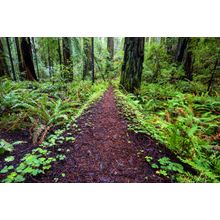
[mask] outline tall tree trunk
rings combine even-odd
[[[12,53],[11,55],[10,41],[9,43],[10,38],[8,37],[6,37],[6,41],[8,49],[10,61],[12,70],[13,78],[14,81],[16,81],[16,76],[13,62]]]
[[[50,51],[49,38],[47,43],[48,51],[48,64],[50,79],[51,77],[51,60]]]
[[[110,56],[109,57],[110,60],[113,60],[114,56],[114,38],[112,37],[108,37],[107,40],[107,49],[109,53]]]
[[[6,62],[4,48],[3,49],[3,44],[2,39],[4,38],[0,38],[0,77],[3,76],[8,75],[8,67]]]
[[[17,53],[18,58],[19,68],[20,73],[23,73],[25,70],[22,62],[21,51],[20,47],[19,38],[17,37],[13,38],[15,39],[15,41]]]
[[[106,65],[106,73],[108,74],[109,71],[112,71],[113,67],[114,50],[114,38],[112,37],[108,37],[107,40],[107,47],[108,53]]]
[[[34,54],[36,67],[37,71],[37,77],[39,78],[40,77],[39,70],[38,61],[37,52],[36,48],[35,41],[34,37],[32,37],[32,42]]]
[[[143,65],[144,57],[144,43],[145,41],[143,37],[127,37],[125,38],[124,51],[124,59],[123,63],[122,68],[120,83],[121,87],[125,89],[126,91],[134,93],[140,88]]]
[[[26,77],[26,79],[32,81],[37,80],[37,77],[35,71],[33,60],[31,45],[30,38],[22,37],[21,40],[21,50],[23,65],[25,69]]]
[[[175,61],[178,62],[182,62],[183,60],[185,51],[187,47],[188,38],[186,37],[182,37],[178,38],[177,48],[175,56]]]
[[[59,61],[60,67],[62,64],[62,60],[61,49],[60,42],[60,38],[57,38],[58,49]]]
[[[92,71],[92,62],[91,58],[92,54],[92,48],[90,40],[90,38],[88,38],[84,37],[83,40],[83,46],[84,56],[83,71],[83,75],[82,79],[85,80],[86,76],[89,76],[89,72]]]
[[[210,92],[211,91],[211,87],[214,80],[214,77],[216,70],[217,67],[219,62],[219,57],[217,57],[215,62],[214,67],[212,71],[211,78],[210,78],[207,91]]]
[[[73,77],[71,69],[71,48],[70,50],[71,45],[70,38],[66,37],[64,37],[63,40],[63,61],[65,68],[64,78],[68,81],[74,80],[73,79]]]
[[[187,42],[187,46],[184,59],[184,69],[186,74],[186,78],[191,81],[193,80],[193,73],[192,75],[193,69],[193,60],[192,49],[191,45],[192,43],[192,39],[190,38],[188,38]]]
[[[91,53],[91,59],[92,73],[92,82],[93,84],[95,80],[95,76],[94,63],[94,37],[92,37],[91,40],[91,44],[92,48]]]

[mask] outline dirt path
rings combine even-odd
[[[64,162],[55,164],[50,172],[39,181],[42,182],[54,182],[54,178],[59,182],[134,182],[169,182],[169,179],[156,175],[154,170],[145,162],[144,156],[151,155],[156,159],[165,156],[164,149],[161,150],[159,145],[149,137],[134,133],[127,130],[127,123],[120,114],[115,102],[113,89],[111,86],[105,93],[101,100],[91,107],[78,121],[78,125],[81,130],[76,137],[76,141],[71,144],[67,144],[61,147],[70,149]],[[62,172],[66,175],[61,176]]]

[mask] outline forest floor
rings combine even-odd
[[[38,181],[41,182],[54,182],[54,178],[59,177],[56,182],[103,182],[107,183],[116,182],[136,182],[171,182],[168,178],[155,174],[155,170],[151,166],[147,164],[144,157],[149,155],[156,159],[169,155],[171,156],[164,146],[162,146],[148,136],[141,134],[137,134],[127,129],[127,122],[116,105],[116,103],[113,89],[111,86],[99,101],[89,108],[83,116],[81,116],[77,122],[80,132],[75,135],[76,139],[74,143],[68,143],[64,144],[63,148],[68,148],[69,150],[66,160],[61,163],[56,163],[49,172]],[[61,172],[65,174],[65,176],[60,176]]]
[[[128,130],[128,123],[121,112],[120,108],[116,104],[116,102],[113,88],[110,86],[101,99],[90,107],[77,121],[78,129],[71,128],[75,139],[74,143],[66,142],[57,146],[64,149],[62,153],[66,155],[66,159],[62,161],[56,161],[50,170],[44,175],[28,178],[25,182],[100,182],[107,183],[118,182],[123,183],[133,182],[137,183],[152,182],[172,182],[168,177],[156,174],[155,170],[145,160],[145,156],[150,156],[155,160],[165,157],[173,158],[173,156],[168,149],[154,140],[150,137],[144,134],[138,133]],[[28,143],[21,148],[22,152],[13,152],[19,156],[14,162],[15,167],[20,158],[29,150],[35,148]],[[10,138],[0,132],[0,137],[3,135],[5,139],[25,139],[27,142],[27,134],[18,138],[18,134],[11,134]]]

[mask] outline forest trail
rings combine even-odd
[[[147,152],[157,157],[164,156],[158,148],[158,144],[154,142],[151,138],[145,137],[138,137],[138,135],[133,132],[128,131],[127,127],[127,123],[120,114],[115,102],[113,89],[111,86],[105,93],[101,100],[94,104],[77,122],[80,132],[77,134],[75,142],[71,144],[65,144],[64,147],[69,149],[69,150],[66,160],[61,164],[56,164],[48,174],[47,176],[44,176],[41,182],[53,182],[53,179],[59,175],[60,177],[58,182],[132,182],[170,182],[167,178],[156,175],[154,170],[145,162],[144,155],[145,157]],[[60,173],[65,173],[65,177],[61,177]],[[147,145],[149,147],[145,149]]]

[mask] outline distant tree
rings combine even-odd
[[[114,56],[114,38],[112,37],[108,37],[107,40],[107,48],[109,55],[109,59],[112,60],[113,60]]]
[[[73,80],[73,75],[71,71],[71,61],[72,63],[71,56],[71,39],[69,37],[65,37],[61,40],[63,40],[63,63],[65,67],[64,78],[69,81]]]
[[[36,75],[34,66],[32,53],[31,42],[29,37],[22,37],[21,40],[21,49],[22,59],[23,65],[25,69],[26,79],[32,81],[37,80],[37,76]]]
[[[177,50],[176,49],[175,61],[183,64],[186,76],[186,78],[190,80],[190,82],[193,78],[192,72],[193,70],[193,62],[192,45],[192,39],[188,37],[182,37],[178,39]]]
[[[124,59],[123,63],[122,68],[120,83],[121,87],[125,89],[126,91],[134,93],[140,88],[143,65],[144,57],[144,43],[145,41],[143,37],[127,37],[125,38],[124,51]]]
[[[48,64],[50,79],[51,77],[51,70],[52,72],[51,66],[52,68],[51,61],[51,57],[50,50],[50,46],[49,37],[47,42],[48,56]]]
[[[84,51],[83,56],[84,54],[83,59],[83,80],[85,80],[86,76],[88,76],[90,71],[92,71],[92,59],[91,61],[92,55],[92,46],[90,40],[90,38],[88,38],[84,37],[83,40],[83,53]]]
[[[35,39],[36,38],[32,37],[32,42],[33,48],[34,58],[36,66],[37,73],[38,79],[40,75],[39,74],[39,69],[38,60],[37,51],[35,43]]]
[[[60,38],[57,38],[57,45],[58,49],[59,61],[60,67],[62,64],[62,58],[61,49],[60,42]]]
[[[21,51],[20,46],[19,38],[17,37],[13,38],[15,39],[16,51],[17,51],[18,61],[18,65],[20,73],[23,73],[25,71],[22,61]]]
[[[3,76],[8,75],[8,68],[5,57],[6,57],[5,52],[3,46],[3,41],[2,43],[3,38],[0,38],[0,76]]]
[[[189,38],[187,40],[187,45],[184,58],[183,60],[184,68],[186,74],[186,78],[191,81],[193,80],[193,61],[192,46],[192,40],[193,39]]]
[[[107,48],[108,52],[106,66],[106,73],[109,74],[107,73],[113,69],[113,65],[114,51],[114,38],[112,37],[108,37],[107,40]]]
[[[8,37],[6,37],[6,41],[8,49],[9,57],[11,65],[12,73],[14,82],[15,80],[16,82],[16,76],[14,66],[12,55],[10,45],[10,38]]]
[[[91,52],[91,56],[92,70],[92,83],[96,82],[95,81],[95,71],[94,67],[95,69],[94,64],[94,37],[92,37],[91,40],[92,49]]]
[[[179,39],[178,37],[177,50],[176,48],[175,61],[178,62],[182,62],[183,60],[185,51],[187,47],[188,39],[187,37],[180,37]]]

